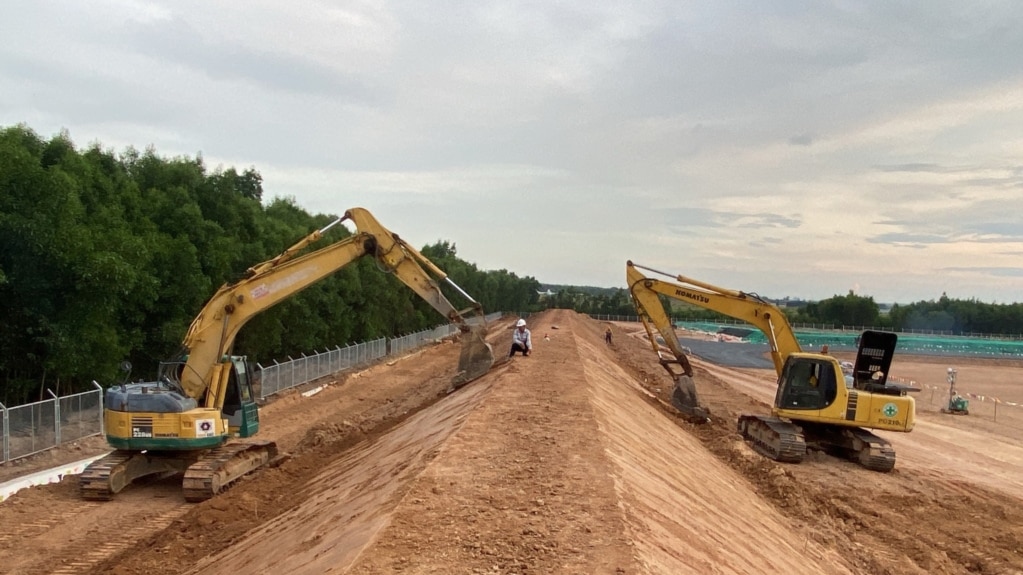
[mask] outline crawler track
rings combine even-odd
[[[199,453],[189,452],[140,453],[128,451],[116,451],[92,463],[79,477],[79,488],[83,499],[91,501],[109,501],[123,488],[144,476],[162,473],[184,473],[182,488],[186,501],[197,502],[209,499],[241,477],[271,462],[278,456],[276,444],[269,441],[248,441],[231,443]]]
[[[738,429],[741,435],[750,442],[754,450],[773,460],[786,463],[798,463],[802,461],[806,452],[806,444],[802,431],[798,426],[775,417],[771,417],[751,415],[741,415],[738,421]]]
[[[864,429],[855,428],[845,431],[850,437],[856,462],[868,469],[880,472],[889,472],[894,468],[896,460],[895,450],[888,441]]]
[[[267,464],[277,456],[277,448],[275,443],[266,441],[251,441],[227,444],[209,451],[202,456],[200,460],[190,466],[185,473],[182,485],[185,499],[190,502],[200,502],[211,498],[230,484],[246,474]]]
[[[115,491],[111,489],[111,478],[133,457],[133,453],[125,451],[115,451],[95,461],[88,466],[79,477],[79,486],[82,497],[87,500],[94,501],[108,501],[112,499]]]

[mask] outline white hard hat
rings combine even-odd
[[[526,323],[524,319],[520,319],[516,322],[516,326],[519,327],[521,327],[526,325]]]

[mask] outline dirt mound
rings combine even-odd
[[[345,442],[345,445],[351,445],[365,438],[365,434],[359,426],[348,420],[337,423],[321,423],[310,428],[303,438],[298,444],[297,451],[302,452],[318,447],[339,442]]]
[[[497,365],[488,375],[451,394],[445,393],[457,360],[457,346],[433,346],[407,360],[378,365],[329,385],[311,399],[291,394],[263,408],[261,436],[275,440],[292,457],[277,468],[263,470],[206,503],[185,505],[172,478],[128,489],[107,505],[79,501],[72,482],[24,491],[0,506],[0,565],[19,573],[335,573],[715,573],[996,574],[1023,573],[1023,506],[1018,494],[1023,482],[1023,450],[1017,441],[1022,414],[1008,412],[957,419],[928,411],[921,395],[918,427],[911,435],[888,434],[900,455],[894,471],[883,475],[826,455],[812,454],[800,465],[779,465],[752,452],[734,430],[739,413],[768,413],[774,390],[774,370],[733,369],[695,360],[697,388],[713,419],[699,427],[680,419],[668,403],[671,382],[635,324],[612,324],[613,345],[604,343],[604,324],[564,310],[530,317],[535,353]],[[980,394],[993,390],[1012,401],[1018,366],[961,365]],[[942,375],[944,364],[898,360],[892,373],[923,381]],[[507,349],[507,322],[492,328],[490,340],[496,350]]]
[[[758,378],[753,370],[711,370],[697,360],[695,370],[702,401],[712,407],[712,424],[691,429],[708,451],[747,479],[759,495],[797,523],[809,527],[806,536],[836,550],[857,572],[889,574],[1022,573],[1023,509],[1015,483],[1023,478],[1022,458],[1002,450],[1003,456],[1016,461],[999,491],[955,476],[959,470],[949,458],[947,467],[920,469],[915,458],[935,448],[928,421],[910,435],[888,435],[899,448],[902,462],[890,475],[866,471],[852,463],[814,452],[801,465],[782,465],[757,456],[748,449],[733,429],[739,413],[767,413],[774,388],[774,370],[760,374],[761,400],[735,392],[735,383]],[[637,352],[648,345],[638,332],[615,349],[619,364],[628,368],[669,416],[670,379],[657,364],[647,362]],[[893,371],[916,372],[910,359],[902,358],[893,365]],[[968,362],[977,369],[999,369],[1003,362]],[[972,474],[982,475],[992,468],[978,457]],[[966,449],[942,444],[945,453],[965,456]],[[927,357],[923,363],[941,367],[946,362]],[[998,443],[996,437],[987,436],[985,441]],[[676,425],[689,425],[674,417]],[[984,428],[985,422],[970,422]]]

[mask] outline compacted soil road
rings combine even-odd
[[[448,342],[338,378],[313,397],[290,392],[263,407],[261,438],[275,440],[291,457],[278,467],[257,472],[206,503],[186,504],[179,492],[180,477],[161,478],[129,488],[107,504],[80,501],[73,476],[59,484],[23,490],[0,506],[0,573],[226,574],[261,573],[599,574],[1016,574],[1023,573],[1023,408],[974,400],[969,417],[938,413],[947,359],[898,357],[891,374],[919,384],[917,428],[911,434],[888,434],[899,456],[894,472],[882,475],[820,453],[795,466],[775,463],[752,452],[734,431],[740,412],[768,412],[775,382],[772,370],[738,368],[694,358],[698,391],[713,416],[709,425],[695,426],[680,420],[666,402],[672,385],[637,324],[613,323],[613,345],[604,344],[605,323],[561,309],[529,317],[536,351],[499,363],[486,376],[448,395],[460,346]],[[1023,403],[1022,365],[1011,361],[958,361],[960,387],[977,394]],[[19,464],[16,471],[100,453],[103,442],[92,439]],[[513,317],[493,323],[489,337],[499,358],[508,350]],[[14,472],[4,466],[0,480]]]

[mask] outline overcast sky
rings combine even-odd
[[[547,283],[625,287],[625,260],[770,297],[824,298],[853,291],[881,302],[908,302],[948,297],[1004,303],[1023,299],[1023,2],[990,1],[648,1],[420,2],[6,0],[0,29],[0,126],[24,123],[47,139],[65,128],[80,149],[97,142],[112,151],[153,146],[160,156],[202,155],[208,167],[254,168],[264,176],[264,200],[289,196],[310,213],[340,214],[353,205],[368,208],[387,227],[419,247],[442,239],[455,243],[459,256],[485,269],[503,269]]]

